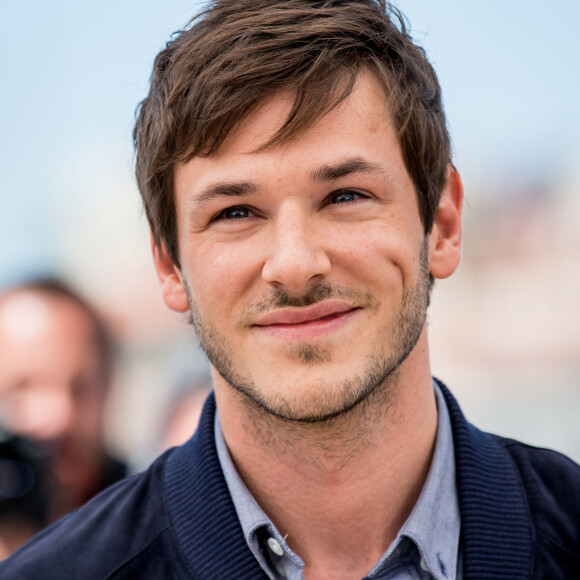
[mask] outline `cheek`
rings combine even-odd
[[[75,416],[77,419],[75,430],[80,434],[81,433],[88,439],[94,439],[98,437],[102,431],[105,413],[105,402],[102,397],[96,396],[91,399],[88,397],[83,401],[77,403]]]
[[[233,244],[218,243],[212,244],[206,244],[192,255],[188,262],[188,281],[192,296],[198,308],[202,310],[211,309],[214,315],[220,316],[220,312],[225,312],[235,307],[235,302],[260,279],[260,266],[255,249],[249,248],[247,241]]]
[[[399,285],[415,275],[420,242],[394,225],[384,220],[378,220],[364,224],[363,228],[353,229],[345,228],[339,237],[333,240],[332,246],[334,254],[333,262],[337,269],[348,269],[355,272],[362,283],[365,278],[371,283],[380,284],[380,287]]]

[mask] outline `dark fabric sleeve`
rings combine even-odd
[[[80,509],[66,516],[37,535],[6,560],[0,563],[0,578],[14,580],[51,580],[74,579],[93,580],[141,578],[155,578],[172,579],[191,578],[174,544],[166,511],[161,482],[161,475],[165,461],[163,456],[145,472],[121,481],[104,491]]]

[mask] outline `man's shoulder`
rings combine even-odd
[[[456,465],[456,478],[461,517],[464,574],[476,577],[518,578],[525,577],[558,579],[563,578],[580,578],[580,466],[561,454],[481,431],[466,420],[457,402],[445,385],[437,382],[445,397],[452,425]]]
[[[557,451],[527,444],[520,441],[500,436],[494,435],[495,439],[508,451],[522,472],[528,476],[538,478],[550,487],[580,481],[580,465],[569,457]]]
[[[173,541],[163,490],[163,473],[168,454],[155,461],[148,470],[123,480],[103,491],[80,509],[66,516],[40,533],[8,559],[0,564],[0,577],[22,580],[34,579],[79,578],[99,580],[118,578],[149,577],[178,578],[174,570],[179,569],[181,560]],[[168,561],[172,563],[173,571],[168,570]]]
[[[497,437],[498,441],[510,454],[519,470],[531,510],[541,513],[543,517],[541,523],[547,525],[543,530],[553,535],[557,526],[559,530],[558,536],[578,549],[580,545],[580,466],[568,457],[558,452],[548,449],[536,447],[515,440]]]
[[[577,573],[580,569],[580,466],[568,457],[556,451],[532,446],[515,440],[497,437],[498,442],[508,451],[517,467],[520,474],[526,497],[531,519],[534,525],[534,554],[537,561],[544,560],[549,564],[558,562],[559,570],[563,562]]]

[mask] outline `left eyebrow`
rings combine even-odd
[[[354,173],[364,173],[374,175],[381,174],[385,174],[384,169],[377,163],[367,161],[358,157],[356,157],[334,165],[324,165],[315,169],[311,173],[311,180],[318,182],[324,182],[333,181]]]

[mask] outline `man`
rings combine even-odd
[[[105,452],[103,428],[105,404],[112,377],[112,349],[106,328],[92,308],[74,292],[58,280],[40,279],[4,290],[0,298],[0,423],[10,432],[36,443],[42,453],[47,473],[47,480],[42,482],[46,490],[46,518],[53,521],[83,504],[95,494],[126,474],[125,466]]]
[[[215,396],[208,398],[196,435],[185,444],[162,455],[147,472],[122,483],[29,544],[0,569],[12,578],[187,578],[206,579],[567,578],[580,576],[580,468],[560,455],[482,433],[467,423],[448,389],[431,378],[425,318],[433,279],[450,276],[460,261],[462,184],[452,163],[438,81],[422,50],[413,44],[395,8],[370,0],[217,0],[156,57],[149,96],[142,102],[135,130],[138,181],[151,227],[154,258],[166,305],[189,316],[212,365]]]

